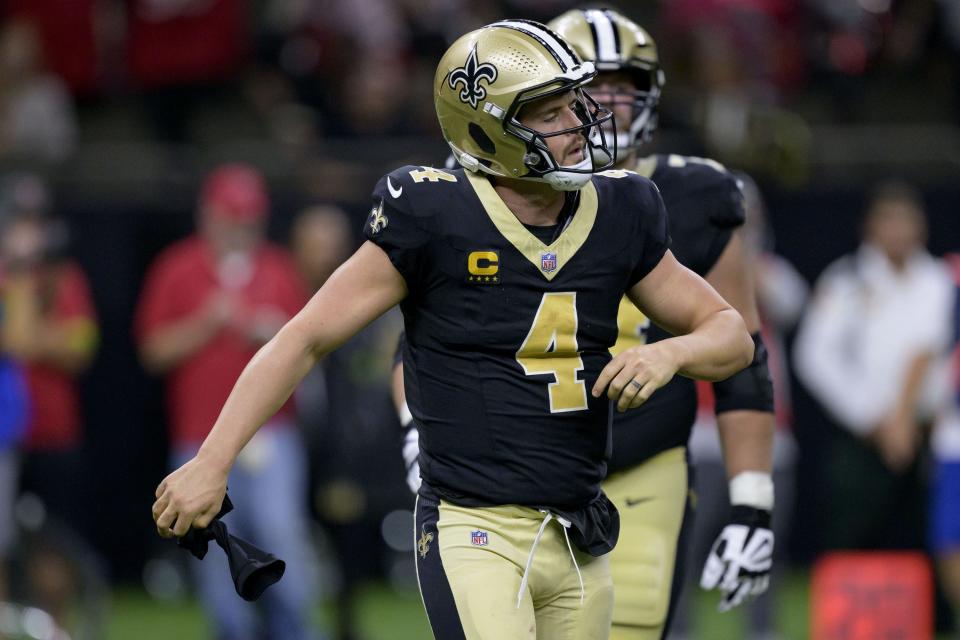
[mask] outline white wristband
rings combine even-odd
[[[398,416],[402,427],[407,427],[412,422],[413,418],[412,414],[405,400],[398,411]]]
[[[764,510],[772,511],[774,504],[774,485],[771,475],[767,473],[751,471],[746,471],[738,474],[730,480],[729,487],[730,501],[731,505],[742,505]]]

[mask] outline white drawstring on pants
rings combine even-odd
[[[574,566],[577,573],[580,587],[580,603],[583,604],[585,590],[582,575],[577,562],[569,539],[568,530],[571,525],[570,521],[553,514],[545,510],[541,510],[545,515],[529,552],[525,568],[518,593],[517,604],[518,609],[522,601],[522,597],[528,585],[529,577],[529,572],[531,568],[537,546],[548,523],[555,517],[558,523],[562,526],[565,540]]]

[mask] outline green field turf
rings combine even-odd
[[[152,600],[141,591],[133,589],[121,589],[114,593],[108,617],[106,640],[205,640],[209,637],[200,608],[194,601],[172,604]],[[361,590],[358,617],[364,640],[422,640],[431,638],[417,591],[398,593],[384,586],[371,584]],[[780,637],[784,640],[805,640],[808,636],[808,584],[806,574],[798,572],[790,576],[782,586],[777,603]],[[733,638],[745,638],[742,615],[739,611],[721,615],[714,611],[716,598],[714,594],[698,593],[696,604],[695,633],[693,637],[702,640],[729,640]],[[332,613],[331,606],[317,610],[318,628],[324,628]]]
[[[210,639],[200,607],[195,601],[172,603],[152,600],[142,591],[130,587],[114,591],[107,619],[106,640],[206,640]],[[419,595],[416,591],[398,593],[383,585],[371,583],[360,590],[358,618],[362,640],[427,640],[431,638]],[[807,572],[795,571],[782,583],[777,598],[777,640],[807,640],[809,636],[809,581]],[[725,614],[716,613],[716,595],[697,590],[694,627],[690,640],[748,640],[743,613],[738,610]],[[329,629],[328,623],[332,615],[332,604],[316,609],[317,629]],[[945,634],[938,640],[949,640]]]

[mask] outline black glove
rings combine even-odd
[[[771,512],[743,505],[734,505],[731,511],[730,523],[724,528],[714,543],[703,570],[700,583],[703,589],[718,589],[723,593],[718,609],[725,612],[739,605],[748,598],[762,594],[768,589],[774,543],[774,535],[770,527]]]
[[[281,579],[285,570],[285,562],[242,539],[229,534],[226,525],[220,520],[234,508],[228,496],[225,495],[221,510],[207,528],[201,529],[192,528],[182,537],[178,539],[177,544],[202,561],[207,553],[209,540],[214,540],[226,553],[232,577],[237,592],[244,600],[251,601],[257,600],[267,588]]]

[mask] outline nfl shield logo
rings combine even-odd
[[[541,254],[541,268],[543,272],[548,273],[554,271],[557,267],[557,254],[555,253],[546,252],[546,253]]]
[[[477,530],[471,532],[472,544],[475,546],[487,546],[488,542],[488,535],[486,531]]]

